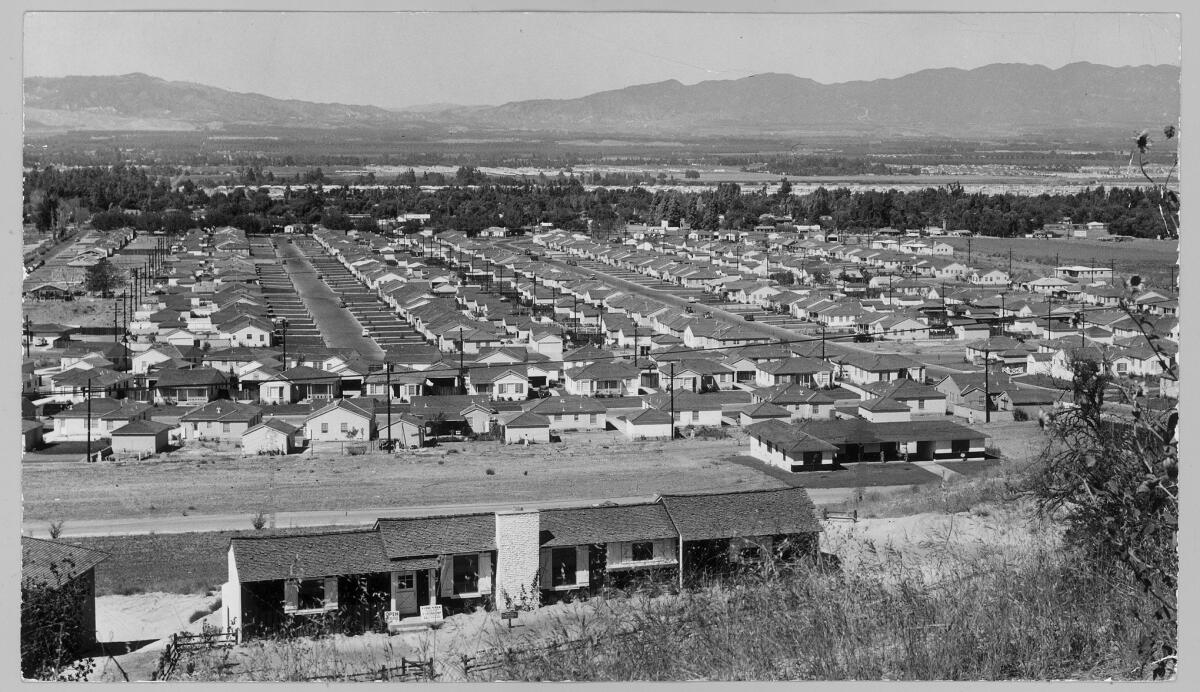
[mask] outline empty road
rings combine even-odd
[[[373,339],[362,336],[363,327],[346,308],[341,306],[339,296],[318,277],[318,272],[300,249],[291,243],[283,243],[278,246],[277,251],[295,286],[299,295],[304,301],[328,346],[335,348],[351,348],[367,360],[382,361],[385,353]]]

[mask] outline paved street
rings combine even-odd
[[[279,252],[300,296],[304,301],[322,335],[330,347],[355,349],[365,359],[381,361],[385,353],[371,338],[362,336],[363,327],[346,308],[341,307],[338,295],[319,279],[316,269],[300,249],[292,243],[279,244]]]

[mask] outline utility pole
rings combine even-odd
[[[392,363],[385,360],[386,380],[387,430],[388,428],[387,447],[387,451],[391,453],[394,449],[392,434],[392,407],[391,402],[392,394],[390,377],[392,370]]]
[[[31,337],[30,318],[27,313],[24,317],[24,350],[26,358],[30,355]]]
[[[985,423],[990,423],[990,379],[989,375],[990,355],[990,350],[985,347],[984,352],[985,358],[984,362],[985,386],[985,398],[984,402],[985,412]]]
[[[91,454],[91,428],[92,424],[91,413],[91,377],[89,376],[86,381],[87,383],[87,388],[85,392],[87,422],[86,445],[86,459],[89,463],[92,459]]]
[[[638,366],[639,349],[640,351],[638,336],[638,325],[635,319],[634,321],[634,338],[633,342],[634,354],[634,364],[636,369]],[[28,341],[26,354],[28,355]],[[28,324],[28,317],[25,318]]]
[[[463,394],[467,394],[467,389],[465,380],[466,374],[464,365],[465,343],[463,335],[463,327],[460,325],[459,332],[460,339],[459,340],[460,362],[459,375]]]
[[[675,365],[675,361],[670,361],[670,382],[668,386],[670,393],[671,425],[671,441],[675,439],[676,430],[675,425],[675,403],[674,396]]]
[[[968,236],[968,264],[970,264],[972,260],[972,236]]]
[[[825,330],[825,326],[822,322],[820,325],[821,343],[821,359],[825,361],[826,355],[826,345]]]
[[[1008,251],[1008,272],[1010,283],[1012,279],[1012,248],[1010,247]]]

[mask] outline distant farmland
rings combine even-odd
[[[1161,241],[1146,239],[1135,239],[1123,242],[1060,238],[1054,239],[981,237],[940,239],[956,247],[956,259],[967,259],[968,243],[973,261],[977,263],[984,259],[994,266],[1006,269],[1010,248],[1012,252],[1014,274],[1019,280],[1022,271],[1045,275],[1045,269],[1054,267],[1056,262],[1061,265],[1072,264],[1107,266],[1114,265],[1116,277],[1128,277],[1136,273],[1160,286],[1166,286],[1170,279],[1171,269],[1178,261],[1178,241]]]

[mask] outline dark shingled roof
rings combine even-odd
[[[108,553],[52,541],[22,536],[21,540],[22,552],[22,579],[31,579],[54,586],[71,579],[85,572],[109,557]],[[51,571],[51,565],[56,565],[62,579]]]
[[[540,513],[541,529],[541,543],[542,547],[577,545],[677,537],[677,533],[664,506],[658,503],[544,510]]]
[[[380,530],[386,555],[390,558],[414,557],[495,550],[495,519],[493,513],[412,518],[380,518],[375,525]]]
[[[231,538],[240,582],[250,582],[285,579],[290,577],[307,578],[386,572],[391,571],[391,564],[385,554],[380,534],[373,530],[352,531],[288,536]]]
[[[700,495],[662,495],[662,501],[684,540],[698,540],[734,537],[806,533],[817,533],[821,531],[814,507],[805,489],[799,487],[770,490]]]

